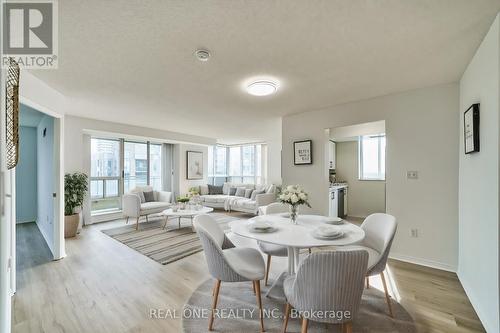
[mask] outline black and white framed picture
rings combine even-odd
[[[204,178],[203,171],[203,154],[202,152],[194,151],[187,151],[187,171],[186,175],[188,180],[195,180],[202,179]]]
[[[465,154],[467,154],[480,151],[479,128],[479,109],[480,103],[471,105],[464,113],[464,138]]]
[[[294,147],[294,165],[308,165],[312,164],[312,141],[310,140],[305,140],[303,141],[297,141],[293,143]]]

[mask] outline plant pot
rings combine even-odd
[[[79,221],[80,221],[79,214],[75,214],[71,215],[67,215],[64,220],[65,224],[64,232],[65,238],[68,238],[75,237],[78,229]]]

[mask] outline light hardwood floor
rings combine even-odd
[[[165,266],[159,264],[103,234],[100,230],[122,225],[124,221],[115,221],[86,227],[77,238],[66,240],[67,257],[59,261],[51,261],[50,253],[35,225],[29,224],[19,227],[17,232],[18,266],[18,290],[14,297],[13,314],[13,332],[93,332],[181,332],[181,319],[149,319],[149,309],[160,308],[181,309],[195,288],[209,277],[203,254],[199,253]],[[391,259],[389,266],[391,292],[403,305],[414,318],[420,333],[483,332],[484,331],[455,274],[397,261]],[[284,258],[273,258],[273,268],[269,278],[273,280],[286,265]],[[381,288],[381,280],[372,277],[370,281],[373,287]]]

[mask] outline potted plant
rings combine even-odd
[[[77,172],[78,173],[66,174],[65,175],[65,238],[75,237],[77,232],[80,219],[80,214],[75,210],[81,209],[86,194],[88,190],[88,178],[86,174]]]
[[[177,197],[177,201],[180,205],[180,208],[181,210],[185,208],[185,204],[190,201],[190,198],[187,196],[179,196],[181,197]]]
[[[284,204],[288,204],[290,209],[290,219],[293,224],[297,224],[298,209],[299,205],[305,205],[311,207],[308,201],[308,194],[298,185],[290,185],[283,189],[278,198],[279,202]]]

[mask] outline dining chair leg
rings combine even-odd
[[[216,280],[213,287],[212,292],[212,296],[216,295],[215,294],[215,292],[218,282],[218,280]]]
[[[261,332],[265,332],[263,320],[263,313],[261,295],[260,284],[260,280],[256,280],[258,281],[254,281],[254,283],[256,291],[256,296],[259,309],[260,324]]]
[[[393,317],[392,305],[391,304],[390,296],[388,292],[387,286],[384,274],[382,271],[380,274],[382,281],[385,293],[385,295],[389,311],[390,318],[391,317]]]
[[[208,330],[211,331],[213,330],[213,327],[215,310],[217,306],[218,297],[221,283],[221,280],[217,280],[216,283],[213,298],[212,307]]]
[[[256,292],[255,283],[256,282],[252,281],[253,292],[255,296],[256,294]]]
[[[306,318],[302,318],[302,322],[301,333],[307,333],[308,327],[308,319]]]
[[[266,273],[265,278],[265,286],[269,285],[268,284],[268,279],[270,268],[271,262],[271,258],[272,256],[268,254],[267,257]]]
[[[288,323],[291,309],[291,305],[288,303],[286,303],[285,314],[283,326],[283,328],[282,332],[285,333],[286,333]]]
[[[352,333],[352,322],[346,322],[342,324],[342,332],[345,333]]]
[[[367,275],[366,280],[366,288],[369,289],[370,287],[369,278]]]
[[[141,217],[137,217],[136,222],[136,230],[138,230],[139,226],[139,218]]]

